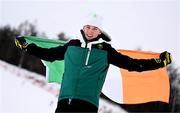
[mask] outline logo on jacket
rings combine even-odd
[[[97,45],[98,49],[103,49],[103,45],[101,44],[99,44]]]

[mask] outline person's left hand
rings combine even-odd
[[[161,53],[160,56],[161,61],[163,64],[163,66],[166,66],[172,62],[172,57],[170,53],[166,51],[165,51]]]

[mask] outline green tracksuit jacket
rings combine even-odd
[[[99,103],[99,99],[100,95],[105,79],[109,65],[110,64],[126,69],[130,71],[140,71],[138,72],[149,70],[157,69],[163,66],[164,65],[160,62],[156,62],[155,58],[149,59],[133,59],[127,56],[117,52],[114,48],[112,48],[110,44],[109,44],[100,37],[100,38],[91,42],[87,42],[86,39],[84,42],[77,39],[70,40],[68,43],[63,46],[60,46],[52,48],[43,48],[39,47],[34,44],[29,44],[27,48],[27,52],[40,58],[47,61],[64,60],[65,64],[65,68],[62,82],[59,96],[59,100],[68,98],[71,99],[79,99],[84,100],[93,104],[98,107]]]

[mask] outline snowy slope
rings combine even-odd
[[[53,113],[56,107],[58,93],[59,91],[59,85],[57,84],[51,84],[47,83],[44,77],[39,75],[17,67],[6,63],[2,61],[0,61],[0,81],[1,85],[0,90],[0,113]],[[109,112],[114,113],[120,113],[125,112],[125,111],[116,106],[111,105],[107,102],[106,101],[101,99],[100,104],[99,113]]]
[[[0,68],[1,88],[1,104],[0,102],[1,109],[1,113],[52,113],[52,112],[55,108],[57,99],[54,95],[46,90],[44,90],[48,87],[44,85],[39,85],[42,83],[34,82],[38,80],[39,79],[33,79],[33,74],[28,73],[23,70],[19,70],[19,69],[12,66],[4,65],[4,67],[2,67],[2,62]],[[26,73],[28,75],[22,75],[22,73]]]

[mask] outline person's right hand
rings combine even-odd
[[[15,39],[15,43],[17,47],[23,50],[27,48],[28,44],[26,41],[23,36],[17,36]]]

